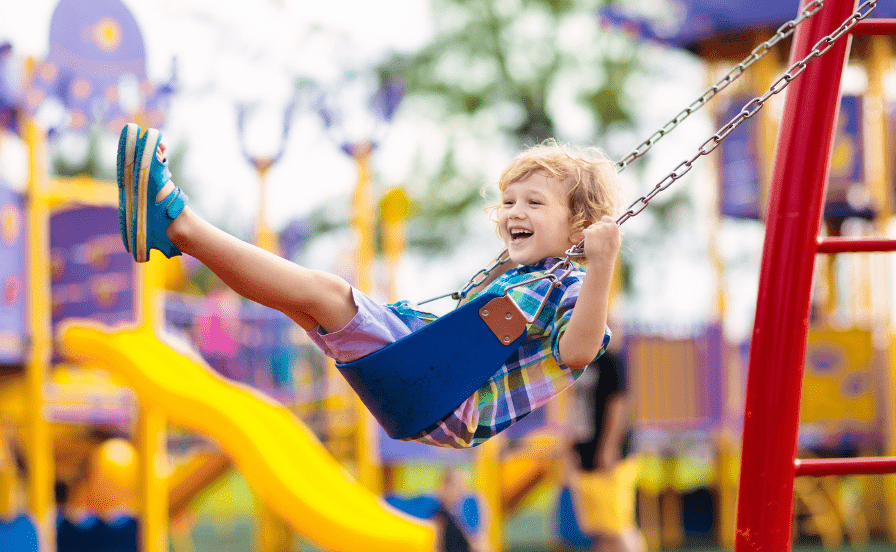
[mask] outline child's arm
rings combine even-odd
[[[606,216],[583,230],[585,255],[588,260],[588,267],[569,323],[559,341],[559,352],[563,364],[573,368],[582,368],[594,360],[601,348],[606,327],[609,297],[616,258],[621,245],[621,239],[619,227],[611,217]]]

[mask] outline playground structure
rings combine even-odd
[[[122,323],[161,329],[166,319],[160,305],[160,282],[153,279],[158,267],[136,267],[116,249],[115,221],[117,217],[115,185],[82,178],[68,181],[48,179],[42,131],[23,113],[21,122],[30,160],[28,193],[4,198],[5,241],[14,247],[7,254],[10,269],[27,266],[27,275],[15,273],[3,281],[22,287],[8,290],[14,302],[13,331],[4,333],[5,364],[25,366],[15,381],[4,380],[4,389],[22,406],[5,421],[15,434],[4,434],[4,444],[16,444],[27,471],[30,523],[37,538],[18,541],[23,546],[50,550],[56,541],[54,472],[63,466],[54,460],[54,442],[51,435],[59,419],[43,414],[53,398],[49,397],[51,364],[55,359],[53,325],[77,312],[109,324]],[[131,453],[132,458],[122,458],[130,495],[111,499],[124,515],[140,512],[140,541],[144,550],[167,549],[167,518],[230,465],[219,456],[190,461],[169,476],[165,448],[167,415],[144,394],[135,401],[127,396],[101,411],[122,416],[139,405],[139,414],[132,419],[119,420],[119,426],[135,425],[137,450],[119,441],[118,457]],[[381,506],[362,490],[354,489],[369,501],[364,508],[384,514],[377,523],[373,518],[367,529],[386,530],[390,519],[399,524],[389,534],[383,549],[429,549],[425,542],[431,530]],[[115,32],[128,31],[129,54],[142,57],[142,45],[131,17],[114,1],[115,18],[100,19],[98,37],[100,49],[114,49],[123,38]],[[102,82],[89,81],[87,86],[63,71],[65,57],[42,63],[39,84],[51,90],[64,79],[74,80],[76,93],[93,88],[103,90]],[[5,517],[17,511],[16,460],[4,445],[3,462]],[[345,531],[328,531],[323,543],[332,549],[345,548]],[[154,125],[162,121],[147,103],[134,116]],[[108,455],[93,455],[99,462],[92,473],[114,476],[115,468],[108,468]],[[281,440],[291,433],[312,442],[316,440],[296,422],[277,439]],[[300,506],[294,503],[278,512],[294,521],[303,517]],[[255,337],[270,335],[270,315],[255,324]],[[83,131],[89,111],[89,100],[72,120]],[[277,420],[292,415],[256,399]],[[320,482],[321,471],[305,472],[297,465],[280,473],[305,473]],[[325,462],[334,477],[350,485],[338,465]],[[72,421],[102,423],[88,404],[89,414]],[[103,397],[102,386],[94,386],[87,403]],[[322,506],[328,493],[302,497]],[[71,3],[62,2],[54,15],[64,17]],[[299,532],[309,535],[324,526],[308,526]],[[358,542],[370,543],[370,533],[348,547],[356,550]],[[315,461],[308,454],[298,455],[304,463]],[[147,370],[145,361],[136,363],[136,370]],[[256,458],[274,458],[273,454],[257,453]],[[89,230],[77,221],[92,220]],[[268,498],[287,495],[268,491]],[[112,112],[110,126],[120,119]],[[343,539],[343,545],[328,541],[335,538]],[[108,513],[92,507],[93,514]],[[28,96],[36,103],[43,96]],[[319,446],[315,454],[327,454]]]
[[[803,460],[796,459],[800,413],[800,399],[808,329],[815,254],[896,250],[891,240],[880,238],[818,238],[841,92],[841,80],[850,46],[850,39],[831,45],[818,42],[832,33],[877,34],[896,34],[896,21],[862,21],[852,16],[855,4],[843,1],[825,5],[826,9],[795,34],[791,60],[796,63],[818,49],[829,48],[828,54],[804,71],[787,95],[770,187],[765,242],[753,336],[751,344],[744,423],[740,490],[751,489],[739,495],[735,550],[787,550],[791,548],[794,480],[796,476],[891,473],[896,466],[894,458]],[[864,3],[857,13],[865,14],[870,4]],[[804,108],[816,116],[803,117]]]
[[[808,335],[799,414],[799,454],[804,457],[835,454],[876,455],[891,450],[892,352],[889,287],[893,266],[881,258],[862,253],[818,258],[810,312],[806,316]],[[676,330],[692,337],[671,337],[658,330],[647,350],[633,351],[637,423],[644,429],[705,435],[717,461],[680,482],[682,456],[652,460],[642,474],[642,491],[663,492],[663,512],[682,508],[670,490],[693,487],[696,482],[715,488],[721,514],[714,535],[726,547],[733,546],[738,460],[746,376],[750,341],[705,347],[698,344],[706,330]],[[825,169],[811,185],[822,186],[824,232],[830,237],[884,234],[892,212],[892,156],[886,148],[893,129],[892,92],[885,94],[884,83],[892,70],[892,38],[870,34],[887,29],[887,21],[868,18],[846,31],[844,41],[855,43],[840,65],[818,70],[813,59],[793,84],[803,86],[806,75],[816,74],[812,87],[827,88],[824,70],[848,74],[829,114],[839,113],[834,120],[832,154],[804,160],[806,164]],[[688,21],[675,37],[641,28],[640,34],[687,48],[705,60],[713,83],[728,72],[743,74],[714,111],[721,124],[735,117],[745,104],[784,82],[774,80],[789,66],[781,56],[761,54],[769,43],[757,46],[771,34],[757,28],[756,17],[777,24],[793,16],[794,8],[776,2],[745,5],[688,5],[682,17]],[[715,164],[719,178],[719,220],[713,226],[716,230],[731,219],[772,220],[764,205],[772,193],[766,184],[773,172],[772,153],[781,158],[781,113],[784,94],[779,95],[774,108],[759,110],[753,100],[751,119],[728,134],[717,155],[704,161]],[[892,503],[884,476],[797,479],[795,514],[811,518],[796,527],[797,533],[819,533],[825,546],[835,548],[846,534],[859,547],[870,532],[893,538]],[[675,547],[683,537],[666,523],[660,532],[645,531],[655,546]],[[694,358],[722,359],[722,371],[706,373]],[[731,294],[719,283],[718,319],[724,319]],[[828,14],[830,28],[807,39],[810,47],[844,20]],[[710,252],[724,282],[725,267],[717,241]],[[696,392],[662,393],[663,384],[654,380],[658,369],[663,382]],[[893,17],[892,7],[880,3],[872,17]],[[638,29],[639,22],[615,21],[626,30]],[[798,122],[816,111],[802,104]],[[814,133],[803,132],[792,140],[814,141]],[[818,32],[815,17],[800,25]],[[638,365],[652,369],[640,378]],[[818,252],[833,252],[831,246],[822,244]],[[840,60],[842,51],[825,53]],[[734,66],[741,59],[753,67]],[[830,10],[829,2],[815,16]],[[791,63],[801,58],[793,50]],[[805,209],[788,211],[802,215]]]
[[[128,370],[134,381],[140,383],[131,383],[141,397],[141,410],[138,423],[139,435],[136,465],[139,471],[137,478],[139,485],[146,490],[141,493],[141,498],[137,501],[136,510],[141,513],[142,526],[140,530],[155,537],[151,540],[143,540],[146,550],[152,550],[151,546],[159,546],[158,541],[164,537],[168,513],[163,511],[162,505],[173,499],[170,491],[165,497],[158,491],[165,486],[159,485],[160,474],[152,468],[152,463],[146,459],[156,458],[162,453],[159,444],[159,437],[162,433],[164,425],[163,420],[175,420],[184,425],[193,425],[213,436],[218,429],[200,425],[207,420],[193,419],[192,415],[197,408],[212,408],[201,399],[182,392],[176,393],[169,388],[166,392],[166,386],[170,385],[169,378],[164,378],[164,371],[160,375],[161,379],[156,380],[151,377],[156,374],[150,372],[140,359],[130,358],[127,354],[128,348],[116,347],[114,343],[137,343],[140,348],[151,350],[162,357],[170,359],[170,365],[180,367],[202,390],[209,391],[212,396],[227,398],[226,400],[245,405],[246,409],[258,411],[260,416],[270,416],[271,424],[284,424],[281,428],[286,426],[283,418],[289,418],[289,414],[274,406],[268,410],[269,405],[259,404],[240,392],[239,386],[224,384],[219,380],[213,377],[204,369],[200,368],[201,364],[187,352],[176,354],[171,352],[171,347],[163,345],[153,333],[148,331],[146,327],[159,326],[162,316],[158,310],[153,314],[153,304],[157,304],[159,300],[148,297],[154,290],[158,290],[158,285],[147,284],[146,278],[150,280],[159,276],[149,273],[142,273],[138,271],[134,273],[134,288],[146,290],[148,295],[134,300],[134,320],[141,320],[142,316],[147,322],[142,330],[134,330],[133,333],[122,332],[109,337],[99,337],[98,330],[82,329],[70,329],[62,340],[73,352],[77,351],[81,354],[87,353],[100,357],[101,364],[107,364],[114,370]],[[745,444],[748,434],[751,441],[757,440],[761,443],[753,443],[750,449],[744,448],[743,471],[741,477],[753,478],[751,482],[751,489],[758,489],[757,494],[768,493],[773,493],[775,498],[775,504],[780,506],[772,511],[764,511],[742,497],[741,501],[739,522],[742,526],[742,530],[737,533],[739,539],[735,545],[739,548],[746,548],[754,545],[757,541],[747,541],[748,537],[752,539],[758,534],[762,550],[785,549],[789,547],[790,531],[790,524],[792,519],[793,507],[789,492],[778,496],[777,490],[767,487],[767,476],[757,477],[756,472],[756,464],[772,462],[782,470],[775,473],[775,483],[784,485],[788,483],[787,479],[797,473],[802,474],[812,471],[818,474],[828,471],[834,470],[839,473],[844,462],[837,463],[834,468],[824,468],[820,462],[814,461],[800,461],[794,465],[794,455],[790,456],[789,461],[786,457],[789,449],[797,442],[795,433],[782,436],[776,436],[766,435],[763,429],[749,426],[745,423]],[[32,195],[28,195],[30,203],[28,209],[22,208],[34,225],[30,228],[28,233],[35,244],[39,244],[41,240],[51,240],[53,236],[47,236],[48,230],[52,233],[52,223],[40,224],[40,219],[49,216],[45,208],[52,204],[62,204],[68,202],[73,198],[83,201],[87,198],[92,197],[97,198],[97,203],[106,206],[107,210],[112,211],[107,207],[114,204],[110,185],[103,186],[98,184],[81,180],[72,182],[58,182],[52,183],[42,180],[41,174],[46,174],[46,170],[39,166],[40,160],[40,147],[36,144],[32,151],[38,152],[32,159],[35,164],[32,168],[34,172],[33,183],[40,181],[40,188],[31,190]],[[47,511],[53,501],[47,496],[48,482],[53,479],[49,473],[52,469],[52,463],[47,435],[49,431],[47,420],[41,420],[39,415],[32,409],[34,404],[42,404],[46,399],[44,395],[45,382],[39,374],[34,374],[28,371],[27,390],[22,393],[29,401],[34,400],[38,402],[28,403],[33,406],[27,408],[27,412],[33,432],[29,431],[27,435],[28,443],[29,465],[36,468],[28,474],[30,484],[29,493],[32,506],[29,510],[38,513]],[[290,437],[295,439],[294,444],[301,450],[308,451],[309,458],[319,468],[320,472],[311,473],[303,472],[306,468],[304,464],[296,471],[302,476],[309,476],[315,481],[322,477],[328,482],[334,481],[333,484],[345,489],[346,496],[352,497],[351,503],[358,508],[358,516],[370,516],[363,519],[377,520],[386,527],[397,530],[402,530],[412,527],[408,533],[419,542],[424,542],[426,538],[425,531],[414,525],[406,525],[383,512],[379,503],[371,500],[368,491],[351,485],[340,479],[331,480],[329,477],[337,468],[312,440],[303,440],[303,433],[301,429],[296,430],[290,425],[290,429],[285,430]],[[736,397],[722,407],[718,404],[712,402],[713,397],[719,397],[719,388],[715,389],[714,395],[709,392],[711,381],[704,390],[707,394],[703,397],[708,397],[706,401],[702,401],[698,398],[700,394],[695,391],[690,400],[684,401],[665,411],[660,409],[651,413],[650,409],[657,405],[660,398],[652,402],[647,399],[640,403],[642,409],[639,421],[644,424],[649,421],[664,420],[683,420],[688,425],[692,426],[695,420],[699,423],[708,422],[722,423],[726,420],[730,421],[729,417],[737,418],[737,411],[741,404]],[[779,180],[773,180],[773,186],[769,193],[770,197],[777,198],[770,202],[769,221],[774,221],[767,238],[768,242],[776,241],[777,245],[790,244],[791,237],[781,237],[781,233],[787,234],[795,232],[794,223],[805,223],[807,228],[800,228],[798,236],[801,241],[808,244],[807,251],[812,251],[815,237],[808,239],[808,232],[814,228],[813,218],[820,219],[821,215],[820,207],[814,210],[809,210],[805,217],[801,217],[797,222],[781,217],[776,218],[771,208],[783,209],[789,207],[800,213],[805,212],[806,206],[815,203],[820,206],[824,196],[812,196],[811,198],[786,196],[780,199],[774,194],[784,194],[784,188]],[[550,452],[550,446],[538,445],[539,441],[536,437],[532,442],[534,443],[525,460],[517,463],[513,462],[504,463],[498,461],[503,454],[497,441],[492,450],[485,449],[479,458],[479,468],[483,478],[487,477],[489,473],[494,474],[496,469],[505,470],[508,474],[508,479],[517,482],[531,482],[537,478],[552,480],[556,481],[556,471],[552,464],[552,460],[545,462],[539,462],[539,457],[531,451],[543,450],[546,458],[552,459],[554,454]],[[728,386],[726,389],[736,395],[739,384],[738,377],[743,377],[743,373],[736,373],[736,368],[745,365],[743,358],[739,356],[737,350],[724,347],[724,343],[720,336],[712,337],[714,330],[708,329],[706,333],[708,347],[722,347],[714,353],[712,358],[719,360],[717,370],[726,370],[731,380],[719,381],[719,386],[723,383]],[[828,14],[827,19],[816,17],[811,25],[807,24],[806,30],[801,27],[795,43],[795,48],[804,48],[813,46],[818,38],[834,29],[851,11],[853,7],[845,8],[846,2],[842,2],[839,8],[843,13]],[[805,88],[812,88],[823,89],[831,83],[823,85],[819,84],[820,75],[840,74],[843,67],[823,65],[820,69],[815,66],[821,63],[828,64],[832,63],[830,59],[837,60],[838,51],[831,51],[821,60],[814,61],[800,78],[812,82],[811,78],[815,75],[814,88],[807,84],[799,85],[803,81],[797,80],[792,86],[792,90],[801,90],[801,92],[790,92],[788,98],[788,104],[799,105],[794,98],[807,93]],[[798,397],[799,393],[793,391],[795,377],[793,373],[782,374],[773,371],[764,375],[769,379],[763,379],[763,385],[753,384],[748,393],[748,406],[757,418],[762,416],[760,410],[767,411],[775,411],[765,406],[758,410],[754,403],[762,396],[760,392],[761,388],[769,386],[769,382],[777,382],[785,388],[780,397]],[[792,363],[786,365],[795,367],[794,372],[804,364],[803,359],[799,357],[799,350],[793,351],[782,348],[785,343],[776,341],[772,345],[752,343],[754,348],[750,360],[751,364],[760,362],[764,351],[766,366],[782,365],[776,358],[780,351],[789,351],[789,358]],[[514,503],[520,503],[525,494],[525,485],[513,490],[508,484],[503,490],[507,491],[502,498],[500,489],[485,492],[489,499],[489,508],[494,514],[494,527],[500,527],[500,514],[506,510],[505,505],[509,506]],[[668,357],[675,357],[667,352],[656,353],[662,351],[672,340],[666,339],[662,340],[659,346],[643,343],[649,341],[650,335],[644,335],[640,345],[636,340],[631,342],[629,348],[629,355],[664,355]],[[777,270],[789,277],[791,275],[782,268],[796,268],[788,265],[790,259],[774,253],[772,245],[767,245],[766,258],[778,263],[777,268],[763,268],[763,280],[765,286],[771,286],[770,280],[780,281],[777,271],[774,276],[767,276],[766,271]],[[876,415],[869,412],[878,410],[884,406],[880,403],[888,397],[886,391],[870,400],[867,395],[861,398],[864,402],[858,405],[858,410],[852,411],[865,421]],[[870,344],[870,333],[866,332],[857,335],[848,335],[845,339],[844,349],[850,351],[846,355],[854,354],[855,350],[868,351],[874,349]],[[44,262],[43,268],[33,268],[29,276],[29,284],[39,289],[51,288],[46,279],[53,273],[52,264]],[[46,358],[49,358],[51,339],[48,328],[34,330],[32,338],[35,350]],[[297,503],[304,505],[306,501],[311,500],[309,496],[298,492],[286,494],[279,506],[272,506],[276,510],[281,511],[293,509]],[[267,469],[258,464],[244,458],[243,463],[246,467],[242,467],[248,478],[250,473],[255,473],[251,477],[258,481],[270,476]],[[153,397],[170,399],[175,393],[180,401],[179,406],[172,407],[172,411],[162,414],[153,404]],[[891,464],[885,459],[880,461],[870,462],[862,462],[856,461],[846,464],[876,473]],[[828,163],[819,163],[819,159],[825,158],[825,152],[832,148],[824,148],[822,144],[812,144],[813,149],[817,146],[818,150],[806,160],[801,162],[807,165],[815,165],[826,167]],[[35,515],[36,523],[44,539],[54,531],[50,526],[49,515]],[[821,242],[817,249],[822,252],[830,252],[839,251],[845,241],[828,239]],[[864,20],[853,29],[852,34],[866,33],[885,26],[878,22],[870,23]],[[257,428],[247,428],[239,426],[239,421],[225,417],[227,424],[221,427],[230,428],[240,434],[254,433]],[[878,247],[893,249],[893,246],[884,240],[867,240],[860,242],[860,246],[868,250]],[[331,518],[332,510],[328,516],[324,501],[320,506],[324,509],[315,509],[321,517],[316,519],[323,523],[322,527],[329,527],[325,523],[334,522]],[[805,393],[804,407],[802,419],[812,416],[812,397],[809,393]],[[726,464],[719,463],[720,470],[728,474],[736,470],[736,464],[730,456]],[[691,373],[693,386],[687,388],[696,390],[701,382],[706,384],[706,380],[701,380],[701,373],[696,371]],[[829,109],[831,113],[836,112],[837,100],[825,96],[825,109]],[[305,534],[314,534],[315,528],[310,528],[294,521],[296,531]],[[25,130],[27,135],[39,144],[38,132],[34,127],[26,125]],[[826,182],[826,174],[814,174],[807,177],[815,184]],[[735,533],[732,526],[730,530],[723,527],[719,529],[720,538],[724,543],[724,535],[728,535],[734,539]],[[761,323],[769,323],[764,317],[768,314],[761,309],[757,314],[757,330],[761,327]],[[810,339],[824,337],[824,329],[811,328]],[[861,356],[850,365],[868,368],[867,358]],[[788,410],[789,417],[796,420],[794,426],[800,421],[799,403],[797,405],[795,418],[793,409]],[[40,301],[44,301],[45,313],[51,312],[52,305],[46,305],[46,298],[42,299],[38,297],[34,305],[40,308]],[[815,381],[816,388],[822,389],[830,382],[819,377]],[[805,298],[808,305],[808,289],[799,289],[798,298]],[[818,136],[832,135],[833,131],[827,132],[814,128],[810,128],[811,133],[821,132]],[[803,282],[806,277],[807,267],[803,265],[799,274],[791,277],[799,276]],[[778,297],[782,302],[776,302],[771,304],[787,304],[795,297]],[[747,458],[750,451],[767,455],[761,459],[754,457]],[[699,348],[698,340],[693,340],[685,343],[685,348],[689,346]],[[795,327],[803,329],[806,325],[801,322],[802,318],[797,317]],[[377,537],[371,537],[369,533],[357,538],[372,538],[376,540],[382,535],[376,531]],[[295,485],[301,479],[297,479],[278,483]],[[47,251],[43,259],[53,259],[52,251]],[[761,294],[761,298],[774,292],[766,288]],[[757,370],[751,365],[749,374],[752,379]],[[699,365],[695,362],[681,364],[692,368]],[[787,122],[786,116],[781,128],[786,128],[793,122]],[[833,0],[828,0],[825,10],[833,7]],[[275,455],[271,455],[271,461],[284,461]],[[778,160],[778,166],[787,166],[787,161]],[[812,360],[812,343],[810,343],[809,367]],[[799,335],[791,335],[795,343],[799,343]],[[828,337],[824,342],[836,341],[838,337]],[[359,529],[375,531],[365,524]],[[263,489],[270,484],[262,482],[258,486]],[[778,153],[779,159],[786,158],[788,154]],[[333,544],[340,547],[349,545],[343,542]],[[803,57],[794,51],[795,60]],[[733,496],[729,496],[728,500],[733,507]],[[845,48],[840,56],[840,62],[845,56]],[[669,363],[662,366],[667,369],[673,363]],[[802,312],[802,307],[796,309],[797,314]],[[384,540],[385,543],[390,543],[394,546],[395,542]],[[771,457],[771,453],[778,453],[779,456]],[[703,408],[694,408],[695,405],[703,405]],[[766,448],[766,443],[771,443],[772,447]],[[502,477],[495,477],[494,480],[501,481]],[[749,505],[756,510],[746,510]],[[834,128],[833,122],[826,121],[831,124],[830,129]],[[822,366],[824,359],[822,358],[818,366]],[[8,471],[4,471],[4,477],[8,477]],[[721,516],[722,524],[727,517]],[[792,292],[795,288],[789,288],[788,294]],[[791,349],[798,346],[790,344]],[[733,457],[732,450],[727,453]],[[893,389],[891,385],[884,389]],[[799,496],[800,491],[797,487],[796,491]],[[819,194],[818,189],[812,193]],[[840,48],[846,45],[841,45],[835,48]],[[155,316],[155,322],[150,321]],[[794,441],[788,441],[792,436]],[[221,442],[227,442],[225,437]],[[408,543],[402,541],[402,546]],[[806,380],[809,385],[813,382]],[[115,234],[114,227],[111,234]],[[682,410],[675,411],[675,407]],[[791,492],[793,487],[791,478]],[[783,339],[780,336],[774,339]],[[822,11],[820,15],[828,12]],[[808,270],[810,277],[812,271]],[[780,311],[775,313],[780,316]],[[892,57],[885,54],[884,57]],[[366,446],[372,448],[372,444]],[[291,470],[286,466],[285,470]],[[390,537],[396,538],[394,534]],[[816,412],[815,417],[819,418]],[[38,209],[34,210],[35,205]],[[727,360],[737,358],[736,360]],[[800,379],[795,382],[799,383]]]

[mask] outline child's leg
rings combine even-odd
[[[307,331],[319,325],[327,332],[334,332],[346,326],[357,312],[350,285],[340,277],[324,272],[303,267],[241,240],[213,226],[186,206],[167,229],[167,236],[182,252],[192,255],[213,271],[225,284],[244,297],[282,312],[291,318]],[[157,195],[157,202],[166,197],[175,187],[170,180]]]

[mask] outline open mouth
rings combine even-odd
[[[511,229],[510,231],[511,243],[519,243],[527,239],[533,235],[531,231],[523,229]]]

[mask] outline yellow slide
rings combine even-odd
[[[288,409],[253,390],[221,378],[190,350],[176,351],[145,329],[113,331],[103,326],[79,322],[65,325],[61,332],[61,348],[74,358],[92,361],[127,378],[142,401],[154,402],[164,408],[169,419],[173,422],[214,438],[227,452],[258,495],[297,532],[325,548],[337,552],[430,552],[435,544],[433,527],[393,509],[352,479],[321,445],[314,436]]]

